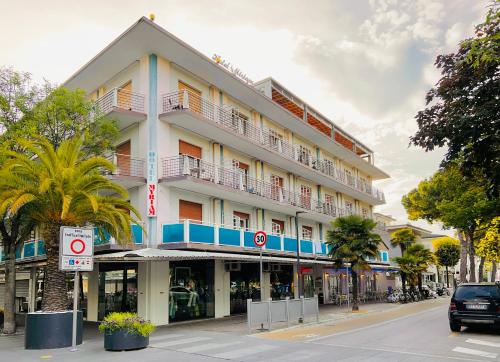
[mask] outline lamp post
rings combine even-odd
[[[301,295],[301,288],[300,257],[300,240],[299,233],[298,218],[299,214],[305,213],[305,211],[296,211],[295,218],[296,243],[296,253],[297,261],[296,259],[297,279],[297,287],[299,299],[300,299]],[[302,318],[299,318],[299,323],[302,323]]]

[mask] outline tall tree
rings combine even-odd
[[[449,289],[449,272],[447,268],[455,266],[459,262],[460,256],[460,245],[454,238],[444,237],[437,243],[435,252],[434,253],[439,264],[445,267],[446,273],[446,280],[447,286]]]
[[[467,177],[474,178],[477,171],[487,179],[487,191],[490,196],[498,198],[498,189],[500,182],[500,104],[498,100],[500,96],[500,1],[494,0],[491,4],[485,22],[476,27],[475,37],[461,42],[458,50],[454,53],[438,56],[435,63],[442,76],[437,85],[427,93],[426,108],[415,115],[419,129],[411,139],[412,143],[428,151],[438,147],[448,146],[442,165],[446,166],[451,161],[459,160],[462,173]]]
[[[418,285],[419,291],[422,295],[423,292],[422,283],[422,275],[429,267],[435,261],[433,253],[422,244],[411,244],[408,248],[406,253],[412,256],[414,261],[416,277]]]
[[[416,238],[415,234],[411,228],[403,228],[392,233],[390,242],[393,247],[399,247],[401,250],[401,256],[404,258],[407,248],[415,242]],[[408,275],[405,271],[406,268],[400,268],[400,272],[402,284],[403,294],[405,301],[407,297],[407,290],[406,286],[407,276]],[[409,266],[411,263],[411,258],[407,258],[399,260],[400,262],[405,263]]]
[[[113,171],[113,165],[102,157],[88,157],[84,149],[82,136],[68,140],[64,140],[56,150],[50,142],[42,138],[35,142],[19,141],[33,157],[28,156],[24,153],[8,152],[4,167],[0,172],[0,212],[15,215],[24,207],[28,208],[28,217],[36,222],[37,226],[41,229],[47,252],[46,285],[51,287],[45,289],[42,304],[42,311],[57,311],[66,310],[68,304],[65,272],[59,271],[59,230],[62,225],[77,226],[93,225],[108,233],[121,243],[128,243],[131,238],[131,223],[136,222],[130,214],[138,215],[137,211],[126,201],[127,191],[101,174],[103,170]],[[103,196],[106,191],[114,193],[119,196]]]
[[[378,254],[379,245],[382,241],[380,235],[372,232],[376,225],[374,221],[370,219],[364,219],[356,215],[342,217],[335,219],[332,223],[332,230],[327,231],[327,244],[331,246],[330,256],[334,261],[339,269],[345,263],[349,263],[351,267],[353,288],[353,303],[352,310],[355,311],[359,310],[358,290],[358,274],[364,270],[370,270],[370,266],[367,261],[367,257],[376,257]]]
[[[467,252],[469,255],[470,272],[469,281],[475,281],[475,266],[474,239],[477,226],[477,220],[489,220],[494,216],[500,205],[500,201],[496,198],[492,199],[487,197],[484,184],[479,174],[475,179],[464,178],[458,166],[451,163],[447,168],[437,172],[429,179],[421,181],[418,186],[402,197],[402,202],[411,220],[424,219],[430,222],[440,221],[445,228],[454,228],[458,230],[459,239],[461,242],[460,277],[462,282],[466,282],[467,266]]]
[[[478,255],[492,263],[491,280],[495,281],[496,277],[497,265],[500,261],[500,217],[495,217],[488,226],[486,231],[484,235],[476,244],[476,251]]]

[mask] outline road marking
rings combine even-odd
[[[243,348],[221,353],[214,355],[210,355],[213,357],[224,359],[235,359],[245,357],[254,354],[262,352],[271,350],[277,348],[277,346],[267,345],[258,345],[253,347]]]
[[[468,361],[479,362],[484,360],[473,359],[462,357],[447,356],[443,355],[439,355],[420,353],[414,352],[393,350],[384,348],[367,347],[347,345],[343,344],[333,344],[313,342],[308,343],[326,346],[337,347],[351,349],[358,349],[362,350],[383,352],[397,354],[402,354],[428,358],[441,359],[448,359],[453,360]]]
[[[154,342],[161,341],[163,340],[176,338],[185,336],[182,334],[169,334],[165,335],[158,335],[150,337],[150,341]]]
[[[184,344],[193,343],[204,341],[211,339],[210,337],[194,337],[190,338],[186,338],[178,340],[160,343],[156,343],[150,346],[156,348],[170,347]]]
[[[224,343],[209,343],[193,346],[180,349],[178,349],[179,352],[190,353],[198,353],[214,349],[227,347],[243,343],[242,341],[234,341],[236,342]]]
[[[461,353],[478,356],[483,357],[496,359],[497,355],[496,353],[492,353],[479,350],[472,349],[460,347],[455,347],[452,351],[456,352]]]
[[[469,343],[481,345],[493,347],[497,347],[500,348],[500,343],[491,342],[489,341],[485,341],[474,339],[467,339],[466,342]]]
[[[315,342],[335,336],[353,333],[372,328],[374,328],[385,325],[402,320],[409,318],[415,317],[429,312],[436,311],[443,308],[445,306],[441,305],[440,306],[432,308],[419,312],[407,315],[377,323],[363,327],[346,331],[336,333],[332,334],[326,335],[308,340],[305,342]]]
[[[287,361],[296,362],[305,360],[313,358],[320,355],[324,353],[325,352],[318,352],[307,350],[309,351],[299,351],[293,352],[270,359],[269,361]]]

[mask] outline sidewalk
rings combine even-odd
[[[265,339],[289,341],[303,341],[362,328],[372,325],[418,313],[445,305],[449,304],[449,298],[443,297],[441,298],[406,304],[390,304],[386,303],[368,304],[362,304],[359,311],[354,313],[345,309],[336,311],[334,310],[330,313],[325,312],[321,313],[320,322],[294,326],[293,327],[257,334],[256,337]]]

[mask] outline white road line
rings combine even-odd
[[[269,361],[285,361],[296,362],[306,360],[310,360],[315,361],[311,358],[313,358],[320,355],[324,353],[325,352],[318,352],[307,350],[309,351],[300,351],[292,352],[287,354],[281,355],[275,358],[270,359]]]
[[[255,354],[262,352],[271,350],[277,348],[277,346],[267,345],[256,345],[256,346],[234,350],[213,355],[210,356],[223,359],[233,359],[245,357],[250,355]]]
[[[167,334],[165,335],[158,335],[150,337],[150,341],[153,342],[155,342],[163,340],[176,338],[185,336],[181,334]]]
[[[208,337],[193,337],[191,338],[186,338],[178,340],[166,342],[155,343],[150,346],[153,347],[158,348],[171,347],[184,344],[193,343],[209,340],[212,338]]]
[[[493,347],[497,347],[500,348],[500,343],[498,343],[487,341],[480,340],[474,339],[467,339],[466,342],[469,343],[481,345]]]
[[[489,358],[495,359],[498,355],[496,353],[492,353],[479,350],[472,349],[460,347],[455,347],[452,351],[456,352],[461,353],[472,355]]]
[[[308,342],[311,344],[322,345],[324,346],[337,347],[349,349],[357,349],[370,351],[385,352],[395,354],[399,354],[410,355],[420,357],[432,358],[436,359],[440,359],[444,360],[445,359],[465,361],[470,361],[479,362],[483,360],[481,360],[462,357],[451,356],[447,356],[431,354],[414,352],[406,351],[394,350],[386,348],[367,347],[361,346],[355,346],[344,344],[335,344],[315,342]]]
[[[242,341],[234,341],[236,342],[222,343],[209,343],[193,346],[180,349],[178,349],[178,351],[186,353],[199,353],[214,349],[227,347],[232,346],[243,343]]]

